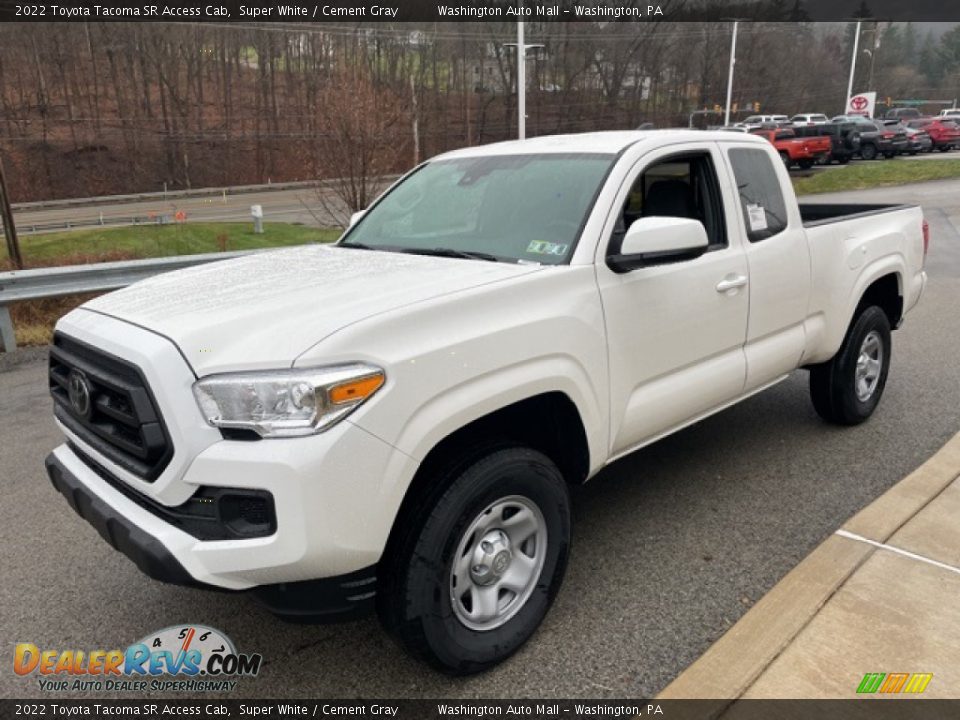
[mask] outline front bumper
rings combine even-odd
[[[150,483],[123,468],[58,420],[67,442],[55,449],[47,465],[55,486],[104,537],[149,575],[165,581],[236,591],[258,591],[278,610],[301,587],[326,597],[330,583],[367,581],[379,561],[407,487],[419,465],[412,458],[346,419],[317,435],[300,438],[251,440],[228,440],[204,421],[191,392],[196,376],[172,341],[145,329],[80,308],[60,320],[57,331],[139,368],[167,427],[174,450],[167,467]],[[220,503],[224,495],[264,498],[270,527],[241,525],[219,535],[217,525],[228,525]],[[216,522],[200,528],[188,503],[217,497]]]
[[[204,583],[195,579],[163,543],[94,493],[53,452],[46,459],[45,464],[48,475],[55,489],[61,493],[75,512],[94,527],[113,548],[125,555],[146,575],[160,582],[221,591],[225,588]],[[249,590],[250,594],[270,611],[286,619],[297,621],[337,621],[362,616],[373,608],[376,591],[376,567],[370,566],[347,574],[315,580],[261,585]]]

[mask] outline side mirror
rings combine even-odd
[[[696,258],[705,253],[709,244],[705,228],[700,221],[687,218],[663,216],[652,216],[638,218],[630,226],[623,239],[619,253],[607,257],[607,264],[615,273],[626,273],[638,268],[654,265],[672,263]]]
[[[349,222],[349,227],[351,227],[357,223],[365,215],[366,211],[365,209],[356,212],[351,215]]]

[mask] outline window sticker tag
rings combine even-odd
[[[533,254],[563,256],[566,252],[569,246],[566,244],[550,243],[550,242],[534,240],[529,243],[526,252]]]
[[[762,205],[756,204],[747,204],[747,208],[749,227],[750,231],[755,232],[766,230],[768,228],[765,211]]]

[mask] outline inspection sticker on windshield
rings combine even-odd
[[[747,204],[748,219],[751,232],[762,231],[767,229],[766,213],[763,207],[758,204]]]
[[[531,241],[527,247],[527,253],[548,255],[563,256],[566,252],[568,248],[568,244],[560,244],[543,241]]]

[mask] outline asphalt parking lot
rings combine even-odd
[[[374,619],[336,626],[299,626],[280,623],[243,597],[161,585],[145,578],[71,511],[45,478],[42,458],[61,440],[52,420],[41,353],[27,351],[24,363],[0,363],[0,551],[4,563],[0,590],[0,631],[6,646],[0,689],[4,698],[40,696],[35,680],[16,677],[10,669],[13,642],[31,642],[48,649],[123,647],[157,629],[180,623],[201,623],[224,630],[242,652],[261,652],[266,662],[258,677],[241,681],[234,697],[650,697],[697,657],[805,555],[850,516],[919,465],[960,427],[960,181],[822,197],[833,200],[921,202],[933,227],[927,294],[894,337],[893,363],[883,403],[869,424],[842,430],[821,423],[809,402],[804,372],[766,392],[613,465],[576,493],[573,555],[564,588],[538,635],[512,659],[485,675],[454,681],[408,659],[381,631]]]

